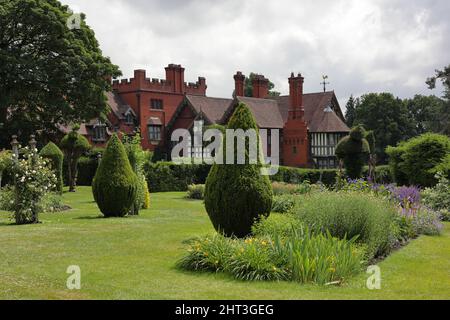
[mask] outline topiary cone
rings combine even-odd
[[[124,146],[115,133],[108,143],[93,181],[92,189],[95,200],[101,212],[107,217],[122,217],[129,213],[132,207],[136,197],[137,187],[137,178],[130,165]]]
[[[205,191],[205,204],[206,210],[216,230],[229,237],[234,236],[242,238],[248,236],[251,232],[252,227],[256,220],[263,216],[267,217],[270,213],[272,206],[272,188],[268,176],[261,175],[261,164],[254,164],[250,165],[247,160],[245,165],[221,165],[217,164],[213,165],[206,182]],[[253,116],[247,106],[241,103],[237,107],[226,129],[242,129],[245,131],[252,128],[258,132],[257,126]],[[226,154],[225,149],[226,143],[224,138],[223,147],[223,154]],[[248,157],[248,146],[245,152]]]

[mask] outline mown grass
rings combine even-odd
[[[363,273],[341,287],[323,287],[285,282],[249,282],[237,281],[224,274],[183,272],[175,268],[176,261],[186,253],[186,245],[182,242],[198,235],[205,235],[214,233],[201,201],[184,200],[185,193],[170,193],[152,194],[151,209],[143,211],[140,217],[113,219],[99,218],[100,214],[92,198],[90,188],[80,188],[76,194],[64,194],[65,200],[74,210],[57,214],[45,214],[41,216],[42,224],[29,226],[10,226],[9,213],[0,212],[0,299],[450,299],[450,224],[446,223],[443,235],[439,237],[421,237],[395,253],[379,264],[382,274],[382,290],[369,291],[365,285],[367,276]],[[71,291],[66,288],[66,270],[69,265],[80,265],[82,274],[82,288],[78,291]]]

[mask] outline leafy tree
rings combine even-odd
[[[109,58],[103,56],[93,31],[85,24],[85,16],[81,15],[80,28],[70,30],[67,25],[71,13],[68,7],[55,0],[0,0],[0,148],[8,146],[10,135],[15,134],[26,137],[40,130],[46,136],[57,133],[59,125],[86,121],[98,117],[103,117],[109,112],[104,92],[110,89],[109,77],[115,77],[121,75],[118,67],[112,64]]]
[[[441,81],[444,87],[444,97],[446,100],[450,100],[450,65],[441,70],[436,70],[436,72],[435,76],[428,78],[426,83],[427,83],[430,89],[434,89],[436,87],[436,83],[439,79]]]
[[[102,159],[93,181],[92,188],[93,194],[99,208],[105,217],[122,217],[129,214],[136,200],[137,188],[137,179],[136,175],[133,171],[125,149],[119,138],[114,134],[108,143]]]
[[[441,122],[441,128],[440,133],[443,134],[450,135],[450,65],[441,70],[436,70],[436,74],[432,77],[427,80],[427,83],[430,89],[436,88],[436,83],[439,79],[441,81],[444,87],[444,94],[443,96],[445,103],[442,110],[440,124]]]
[[[76,184],[78,173],[78,162],[83,153],[87,152],[91,147],[88,140],[83,136],[78,133],[79,126],[77,125],[73,127],[72,131],[63,138],[60,143],[60,147],[65,153],[68,165],[69,192],[76,192]]]
[[[357,126],[351,130],[350,135],[343,138],[338,144],[336,148],[336,155],[338,159],[343,161],[346,172],[349,177],[353,179],[360,178],[362,175],[364,166],[367,162],[370,151],[370,147],[368,141],[365,139],[366,133],[362,126]]]
[[[435,96],[429,96],[417,95],[412,99],[405,99],[404,102],[410,115],[411,120],[414,125],[414,135],[420,135],[429,132],[446,134],[444,133],[450,133],[450,123],[448,115],[450,112],[448,105],[444,100]]]
[[[352,94],[346,105],[346,113],[345,115],[346,123],[350,128],[353,127],[355,118],[355,115],[356,109],[359,104],[359,98],[354,98]]]
[[[244,95],[247,97],[253,97],[253,80],[257,75],[257,74],[252,72],[249,76],[250,77],[246,77],[244,83]],[[269,96],[274,97],[278,97],[282,93],[273,90],[275,87],[274,82],[273,84],[270,80],[269,83]]]
[[[371,93],[366,95],[362,96],[360,105],[356,109],[354,125],[363,125],[365,129],[374,131],[376,140],[375,147],[375,153],[379,162],[383,163],[387,163],[387,156],[385,152],[386,147],[390,145],[395,146],[400,142],[408,139],[414,136],[414,127],[405,104],[399,98],[395,98],[391,93]]]
[[[262,217],[267,217],[270,213],[272,206],[272,201],[273,193],[269,178],[262,175],[260,171],[262,164],[249,164],[249,146],[246,142],[245,154],[246,158],[246,164],[242,165],[238,165],[214,164],[207,178],[205,189],[205,206],[209,216],[216,230],[223,233],[227,236],[245,237],[251,233],[251,228],[255,221]],[[240,103],[237,107],[228,124],[227,129],[241,129],[245,131],[251,129],[258,131],[256,123],[251,112],[245,104]],[[223,143],[223,154],[226,154],[226,137]],[[235,145],[234,155],[236,159],[237,150],[237,146]]]
[[[57,179],[56,189],[59,193],[63,193],[63,168],[64,154],[57,145],[50,141],[40,152],[41,157],[50,161],[51,167],[55,174]]]

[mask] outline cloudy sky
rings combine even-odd
[[[211,1],[203,0],[94,0],[61,0],[76,12],[84,12],[87,16],[87,22],[95,31],[103,50],[121,69],[125,77],[131,77],[134,69],[145,68],[149,77],[164,78],[164,66],[170,63],[181,64],[186,67],[186,81],[193,82],[201,75],[207,78],[209,96],[230,97],[234,88],[232,76],[238,69],[247,74],[254,72],[263,74],[274,82],[278,91],[288,93],[287,79],[291,72],[301,72],[305,78],[305,92],[316,92],[322,90],[320,85],[322,74],[328,74],[330,83],[329,88],[335,90],[343,108],[350,94],[358,96],[365,93],[387,91],[401,97],[410,97],[417,93],[441,95],[440,89],[431,93],[424,83],[436,68],[441,68],[450,63],[450,0],[336,0],[332,1],[318,0],[287,0],[273,1],[247,0]]]

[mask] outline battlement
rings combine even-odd
[[[114,80],[112,83],[113,90],[120,92],[137,91],[141,91],[141,90],[162,92],[184,94],[206,95],[206,79],[203,77],[199,77],[197,83],[190,82],[188,83],[184,82],[184,68],[180,65],[170,64],[166,69],[166,79],[150,78],[146,77],[146,70],[134,70],[134,77],[129,79]]]

